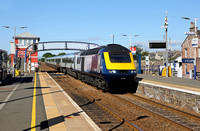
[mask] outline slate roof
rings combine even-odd
[[[19,39],[17,38],[21,38],[34,39],[40,39],[40,37],[34,35],[29,32],[26,32],[22,33],[14,37],[16,38]]]

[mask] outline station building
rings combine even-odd
[[[28,32],[25,32],[16,36],[15,37],[15,42],[16,46],[15,48],[14,42],[10,42],[11,44],[11,64],[13,67],[14,59],[15,54],[17,54],[16,66],[20,71],[24,71],[25,66],[31,66],[31,70],[35,71],[35,67],[39,66],[38,65],[38,52],[36,52],[30,55],[30,58],[27,58],[26,62],[28,63],[24,64],[25,55],[25,51],[28,46],[34,43],[38,43],[40,41],[40,37],[34,35]],[[28,51],[27,49],[27,53],[31,53],[32,52],[32,48],[31,47]],[[27,70],[27,67],[26,68]]]
[[[193,73],[194,71],[194,61],[196,57],[196,69],[196,70],[198,78],[200,74],[200,29],[199,31],[197,26],[196,28],[197,34],[197,36],[193,35],[188,35],[184,41],[181,46],[182,50],[182,74],[183,78],[191,78],[192,75],[190,75],[191,70]],[[193,22],[191,22],[191,27],[189,28],[189,32],[195,32],[195,26]],[[196,43],[194,40],[195,39],[197,40],[197,45],[195,46],[194,42]],[[196,53],[196,56],[195,55]]]

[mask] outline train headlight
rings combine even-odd
[[[116,70],[109,70],[109,73],[116,73]]]
[[[136,70],[131,70],[131,73],[136,73]]]

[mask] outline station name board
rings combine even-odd
[[[193,63],[194,59],[195,58],[183,58],[182,61],[182,63]]]

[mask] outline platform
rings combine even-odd
[[[44,72],[40,72],[39,74],[40,80],[43,96],[46,113],[50,131],[51,130],[71,130],[76,131],[74,130],[80,131],[78,130],[86,131],[101,130],[87,115],[68,95],[48,74]]]
[[[200,113],[200,81],[196,80],[182,78],[172,77],[152,76],[153,75],[138,74],[136,81],[138,81],[137,91],[136,92],[141,95],[155,99],[159,100],[164,101],[175,106],[175,107],[180,106],[178,107],[183,107],[190,110]]]
[[[52,131],[56,130],[63,131],[70,130],[77,131],[81,130],[84,131],[88,131],[101,130],[89,117],[68,95],[46,72],[40,72],[36,73],[28,73],[17,77],[12,79],[8,84],[4,85],[0,85],[0,129],[6,130],[21,130],[25,131],[34,130]]]

